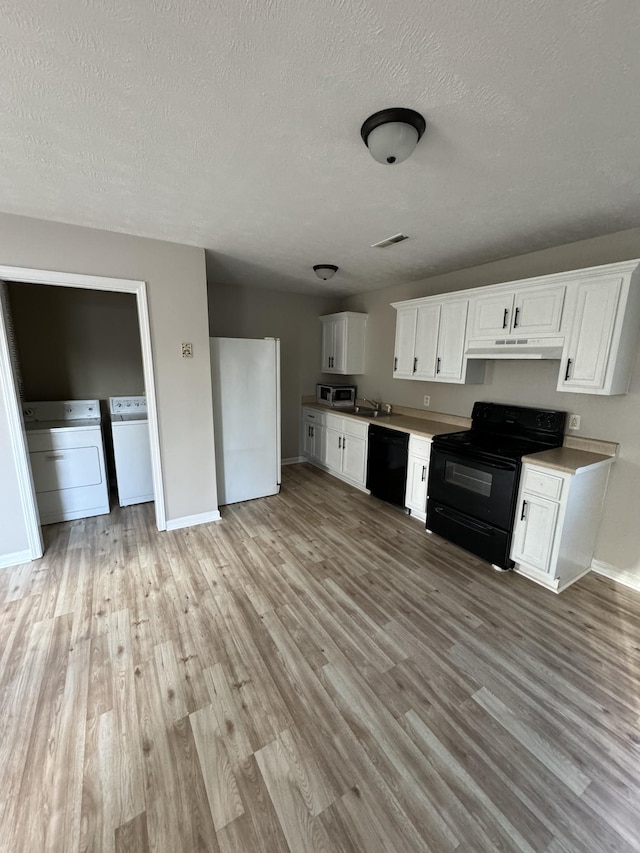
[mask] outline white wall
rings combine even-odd
[[[142,280],[147,281],[152,345],[156,377],[161,453],[164,477],[167,520],[214,511],[217,507],[208,336],[206,280],[204,251],[198,248],[16,216],[0,214],[0,264],[21,267]],[[0,508],[18,505],[6,420],[3,416],[4,401],[0,401]],[[0,519],[0,555],[28,548],[23,526],[11,515]],[[180,345],[183,340],[193,342],[194,358],[189,360],[181,359]]]
[[[581,431],[576,435],[616,441],[621,445],[620,456],[613,467],[594,558],[640,577],[640,525],[638,521],[640,466],[640,354],[637,358],[629,395],[605,398],[588,395],[559,393],[555,391],[559,362],[494,362],[488,364],[484,385],[463,386],[392,379],[396,311],[390,307],[390,302],[613,262],[640,257],[640,228],[622,232],[455,272],[408,284],[394,286],[347,299],[343,308],[368,312],[366,374],[359,378],[359,388],[364,395],[400,405],[423,408],[423,395],[431,395],[431,410],[469,416],[475,399],[565,410],[582,415]]]

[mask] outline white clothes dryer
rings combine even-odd
[[[41,525],[110,513],[110,508],[99,400],[72,400],[65,401],[25,402],[22,407],[34,485]]]

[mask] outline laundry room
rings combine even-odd
[[[142,352],[135,294],[71,287],[9,282],[3,285],[5,309],[13,341],[12,354],[24,419],[35,491],[42,524],[104,514],[114,507],[153,500],[153,493]]]

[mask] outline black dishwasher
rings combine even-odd
[[[407,475],[407,467],[409,434],[371,424],[369,428],[368,439],[367,487],[374,496],[400,507],[405,507],[405,495]]]

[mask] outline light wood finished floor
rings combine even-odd
[[[151,505],[113,511],[112,516],[46,527],[47,555],[40,561],[0,573],[0,849],[9,853],[51,851],[222,851],[228,853],[331,851],[548,851],[552,853],[640,850],[640,595],[593,575],[558,597],[513,574],[502,575],[424,531],[420,524],[311,467],[300,465],[285,468],[282,495],[227,508],[222,523],[158,535]]]

